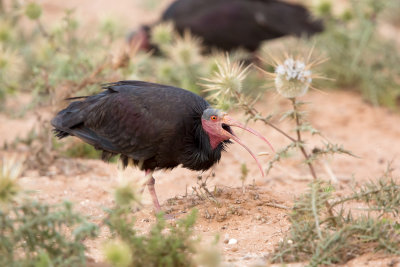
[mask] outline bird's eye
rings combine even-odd
[[[210,117],[212,121],[216,121],[217,120],[217,116],[214,116],[214,115]]]

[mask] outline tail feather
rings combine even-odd
[[[57,138],[60,139],[64,138],[70,135],[70,134],[66,132],[55,128],[55,129],[52,130],[52,131]]]

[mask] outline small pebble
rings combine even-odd
[[[236,239],[232,238],[233,239],[229,239],[228,244],[228,245],[232,245],[237,244],[238,241]]]
[[[233,252],[234,252],[238,251],[238,247],[236,245],[234,248],[233,246],[230,250]]]
[[[224,239],[223,243],[224,242],[226,245],[229,241],[229,235],[227,234],[225,234]]]
[[[249,253],[245,254],[247,255],[244,255],[242,259],[244,260],[248,260],[254,257],[253,256],[253,255]]]
[[[289,244],[293,244],[293,241],[289,239],[287,242]]]
[[[255,267],[262,267],[267,266],[267,264],[266,260],[260,259],[258,259],[254,262],[253,262],[252,266]]]

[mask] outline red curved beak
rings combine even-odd
[[[275,152],[272,146],[267,139],[262,136],[261,134],[254,130],[250,128],[245,126],[239,122],[235,120],[228,115],[224,115],[221,121],[225,124],[231,126],[235,126],[243,129],[255,135],[267,143],[271,149],[271,150]],[[256,162],[262,174],[264,177],[264,173],[262,168],[259,162],[256,157],[253,153],[236,135],[232,134],[227,131],[224,130],[225,134],[242,146],[249,152]]]

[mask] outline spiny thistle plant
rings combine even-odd
[[[274,79],[276,88],[279,94],[287,98],[293,98],[303,96],[308,90],[310,86],[312,81],[312,77],[311,66],[306,66],[305,63],[300,60],[295,60],[291,57],[289,57],[282,63],[278,63],[275,69],[275,73],[276,75]]]
[[[293,120],[295,124],[294,131],[297,133],[295,138],[291,137],[287,134],[283,134],[292,142],[275,155],[273,159],[269,163],[267,170],[267,174],[273,166],[274,163],[281,160],[282,156],[288,153],[288,151],[294,148],[298,148],[302,154],[313,178],[317,180],[317,174],[313,165],[313,161],[317,159],[317,155],[306,151],[305,143],[302,137],[302,133],[308,132],[314,135],[319,135],[326,140],[319,131],[314,128],[306,119],[304,111],[300,111],[300,108],[306,104],[297,100],[297,98],[303,96],[307,92],[309,88],[313,88],[312,83],[313,79],[321,79],[325,77],[312,72],[312,68],[327,60],[321,59],[312,60],[312,53],[313,49],[311,49],[305,58],[299,55],[295,56],[285,53],[283,60],[273,57],[271,65],[274,67],[274,72],[265,71],[261,69],[261,71],[274,81],[275,87],[278,93],[291,101],[292,109],[283,114],[281,121],[289,118]],[[320,152],[319,157],[327,154],[342,153],[352,155],[352,153],[336,145],[331,144],[329,141],[324,143],[324,149],[316,148],[312,150]],[[338,148],[333,150],[333,147]]]
[[[201,59],[201,41],[199,38],[195,37],[187,30],[182,36],[175,36],[175,40],[169,45],[164,45],[164,51],[170,59],[180,66],[185,67],[189,67],[195,65],[199,63]]]
[[[132,257],[133,257],[131,249],[127,243],[121,240],[117,239],[113,240],[111,240],[106,242],[104,246],[103,251],[106,261],[110,263],[112,266],[119,267],[127,267],[131,265],[133,260]]]
[[[24,71],[25,66],[22,57],[18,53],[18,52],[11,48],[4,45],[0,42],[0,101],[4,97],[6,93],[11,92],[15,90],[20,79]]]
[[[8,42],[13,39],[15,38],[12,28],[12,25],[10,21],[5,19],[1,16],[0,17],[0,43]]]
[[[389,171],[378,182],[367,184],[350,195],[337,198],[333,195],[334,186],[316,180],[310,184],[308,192],[297,199],[290,215],[291,227],[283,241],[278,244],[271,258],[273,263],[283,263],[305,261],[309,261],[309,266],[314,266],[336,264],[344,264],[351,259],[368,252],[384,251],[390,254],[400,255],[400,225],[398,218],[400,203],[400,186],[398,179],[394,179]],[[364,209],[353,209],[355,204],[364,206]],[[325,203],[330,203],[329,207]]]
[[[108,20],[101,24],[95,35],[82,36],[79,23],[76,19],[72,10],[66,10],[64,16],[50,25],[42,23],[42,18],[47,15],[38,3],[33,2],[23,3],[14,0],[12,5],[4,6],[4,12],[0,16],[0,91],[4,92],[4,88],[18,89],[22,91],[26,90],[33,91],[35,98],[32,105],[39,103],[43,104],[55,101],[53,96],[61,94],[62,88],[67,86],[72,88],[67,94],[74,94],[82,90],[89,91],[93,85],[105,80],[110,75],[124,75],[123,71],[118,73],[119,69],[124,69],[127,65],[119,64],[117,69],[111,59],[109,48],[112,41],[123,34],[117,24]],[[28,22],[33,29],[27,33],[25,28]],[[22,73],[25,79],[19,79]],[[25,16],[29,21],[22,21]],[[69,96],[63,94],[62,99]]]
[[[88,223],[84,217],[72,211],[72,205],[68,202],[64,202],[63,204],[53,205],[44,204],[31,199],[26,199],[19,204],[13,205],[6,209],[0,209],[0,266],[84,266],[86,261],[84,239],[97,237],[97,228],[94,224]]]
[[[151,43],[156,44],[163,50],[167,50],[169,49],[164,47],[170,45],[171,45],[176,36],[176,34],[174,30],[174,25],[170,22],[165,22],[163,23],[157,24],[156,26],[152,27],[150,37],[151,35]]]
[[[146,177],[139,179],[132,179],[136,176],[132,172],[132,168],[124,168],[121,160],[119,160],[117,164],[118,166],[118,178],[119,184],[114,191],[114,198],[117,206],[123,207],[136,208],[141,205],[141,194],[143,187],[139,191],[138,185],[140,184],[144,185],[147,181],[148,177]],[[134,167],[132,162],[130,160],[128,164],[130,167]],[[141,166],[141,163],[138,164]]]
[[[245,68],[239,62],[231,63],[228,57],[217,65],[220,66],[217,72],[212,79],[203,79],[208,82],[204,86],[206,91],[212,91],[211,98],[215,99],[218,98],[227,103],[227,95],[229,100],[241,107],[249,117],[250,120],[260,120],[272,127],[291,141],[291,143],[276,153],[273,158],[269,163],[267,169],[267,174],[276,162],[281,160],[290,150],[298,148],[304,157],[304,162],[308,165],[311,174],[314,179],[318,179],[313,163],[317,158],[327,154],[342,153],[352,155],[350,152],[337,145],[334,145],[325,140],[324,147],[313,149],[311,153],[307,152],[304,140],[302,138],[302,132],[308,132],[314,135],[318,135],[322,136],[319,131],[313,128],[310,123],[306,120],[304,112],[299,110],[305,103],[297,101],[297,98],[305,94],[309,88],[313,88],[312,83],[313,79],[324,78],[320,75],[312,72],[313,67],[326,61],[323,59],[312,60],[312,50],[304,57],[290,55],[286,53],[283,59],[279,59],[272,57],[273,72],[266,71],[261,69],[273,83],[276,87],[277,92],[284,97],[289,99],[292,104],[292,109],[283,114],[281,120],[291,118],[295,124],[294,130],[296,133],[296,137],[292,137],[271,122],[272,116],[264,117],[254,106],[254,101],[241,92],[242,82],[246,76],[246,72],[249,67]]]
[[[182,36],[173,30],[173,25],[170,23],[163,23],[156,26],[152,29],[152,43],[157,46],[164,57],[152,58],[146,62],[140,77],[142,79],[158,82],[181,87],[196,93],[200,93],[200,89],[197,83],[197,77],[207,75],[208,70],[206,65],[204,64],[205,58],[202,54],[202,45],[200,39],[191,35],[189,31],[184,32]]]
[[[343,11],[334,10],[333,0],[321,0],[313,4],[318,13],[322,14],[325,19],[325,31],[317,36],[311,41],[319,43],[317,49],[331,59],[329,63],[322,65],[320,69],[327,75],[335,78],[334,83],[320,83],[324,86],[333,86],[348,89],[359,90],[367,100],[376,105],[384,105],[394,108],[398,107],[397,100],[400,96],[400,89],[398,82],[400,75],[400,70],[399,66],[400,54],[394,41],[384,36],[379,29],[391,13],[398,19],[399,15],[394,10],[395,5],[399,5],[397,0],[379,1],[369,0],[361,1],[353,0],[345,2]]]
[[[203,83],[204,91],[209,93],[208,98],[212,101],[216,103],[219,108],[226,109],[230,107],[232,102],[232,99],[235,98],[242,93],[242,86],[243,82],[247,75],[249,69],[251,65],[244,67],[243,63],[231,62],[231,58],[227,54],[223,61],[214,60],[217,68],[210,78],[205,78],[201,79],[206,83]]]
[[[20,187],[17,180],[20,176],[23,170],[23,162],[19,160],[15,157],[3,157],[0,161],[0,208],[11,203],[20,190]]]
[[[26,194],[22,197],[17,199],[15,198],[18,193],[22,192],[17,180],[20,176],[23,170],[23,161],[14,156],[9,157],[3,157],[0,163],[0,266],[83,266],[86,260],[85,253],[85,246],[81,243],[87,238],[94,238],[97,234],[97,228],[94,224],[88,223],[84,217],[72,211],[72,204],[68,202],[58,205],[50,205],[38,202],[28,197]]]
[[[116,201],[118,201],[114,207],[106,210],[108,216],[104,221],[105,225],[109,228],[112,235],[111,240],[106,242],[103,250],[106,260],[114,266],[195,266],[194,254],[198,251],[196,251],[198,241],[193,235],[193,229],[196,219],[197,211],[193,210],[186,218],[178,220],[175,225],[168,225],[161,213],[157,217],[157,221],[152,227],[148,234],[139,234],[135,229],[135,218],[131,211],[138,199],[135,195],[135,191],[129,191],[129,194],[123,193],[120,190],[115,193]],[[123,189],[124,193],[129,189]],[[119,205],[123,199],[123,205]]]

